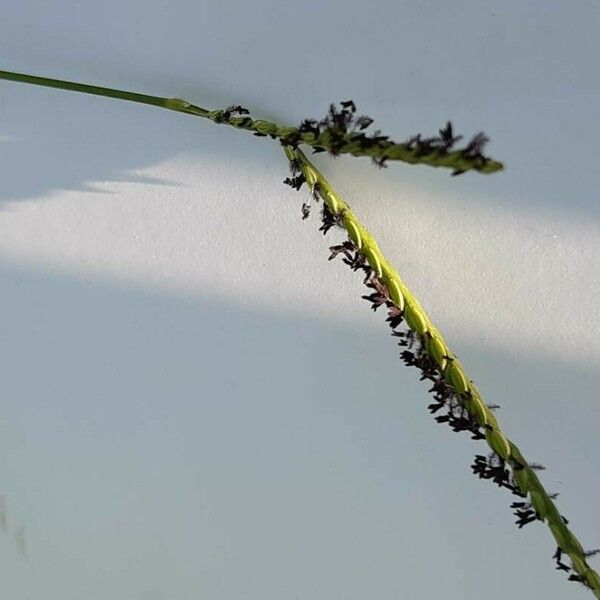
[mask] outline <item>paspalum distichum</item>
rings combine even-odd
[[[332,228],[343,228],[348,236],[346,241],[330,248],[330,260],[338,256],[354,271],[360,271],[370,293],[363,296],[375,310],[384,306],[392,335],[398,339],[403,363],[420,369],[421,379],[430,381],[433,401],[428,407],[438,423],[446,423],[456,432],[466,432],[488,445],[489,453],[476,456],[471,467],[474,474],[510,491],[517,499],[511,504],[519,527],[537,521],[545,522],[555,542],[554,558],[557,569],[565,571],[569,579],[587,587],[600,599],[600,577],[587,561],[600,550],[586,551],[568,526],[568,521],[559,511],[554,502],[557,495],[548,493],[536,475],[542,466],[526,460],[516,444],[503,432],[494,413],[496,406],[486,404],[477,388],[419,302],[383,255],[376,242],[349,207],[301,150],[300,145],[312,147],[313,151],[368,157],[381,168],[393,161],[449,168],[453,176],[472,171],[491,173],[502,170],[502,164],[483,153],[487,138],[480,132],[461,145],[462,136],[456,135],[451,124],[447,123],[434,137],[416,135],[398,144],[378,130],[371,132],[372,118],[357,114],[353,101],[344,101],[338,106],[332,104],[323,119],[306,119],[295,128],[251,117],[248,110],[236,104],[219,110],[210,110],[176,98],[165,98],[0,70],[0,79],[111,97],[160,107],[204,118],[250,132],[259,137],[268,137],[280,143],[288,160],[291,172],[284,182],[299,191],[306,184],[310,199],[302,204],[302,218],[308,218],[313,203],[322,202],[320,230],[325,234]]]

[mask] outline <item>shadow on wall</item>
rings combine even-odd
[[[539,523],[519,532],[511,522],[510,495],[472,477],[468,467],[474,455],[487,448],[434,423],[426,410],[428,386],[396,359],[397,349],[384,326],[367,336],[320,321],[277,316],[230,305],[131,290],[5,265],[0,270],[0,322],[3,401],[0,444],[2,490],[7,496],[9,526],[22,521],[27,529],[28,559],[18,556],[0,534],[0,554],[8,568],[4,583],[13,600],[42,596],[50,600],[68,597],[182,599],[198,595],[214,598],[344,597],[348,599],[414,597],[476,598],[483,587],[487,598],[501,600],[510,590],[534,597],[580,598],[580,590],[553,571],[551,537]],[[472,348],[455,345],[489,401],[501,403],[500,420],[532,460],[544,462],[550,470],[542,475],[551,490],[564,491],[560,504],[587,546],[600,542],[600,517],[592,501],[600,490],[596,466],[600,414],[596,401],[587,401],[600,382],[598,372],[565,363],[542,364],[529,356],[499,354],[492,348]],[[501,587],[488,584],[499,572],[511,574]]]

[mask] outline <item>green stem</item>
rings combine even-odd
[[[72,91],[88,94],[120,99],[138,103],[156,106],[180,112],[191,112],[182,105],[184,101],[171,98],[166,98],[155,96],[97,86],[50,78],[29,75],[0,70],[0,79]],[[208,116],[209,111],[200,107],[194,106],[194,110],[198,111],[199,116]],[[184,103],[191,107],[190,103]]]
[[[241,129],[252,131],[258,136],[268,136],[274,139],[278,139],[285,145],[307,144],[318,150],[328,150],[334,154],[350,154],[354,156],[367,156],[382,164],[387,160],[452,169],[455,174],[473,170],[483,173],[492,173],[503,169],[503,164],[480,154],[473,154],[466,148],[455,150],[445,150],[433,147],[427,148],[409,143],[397,143],[384,136],[377,139],[366,137],[360,132],[326,128],[317,135],[312,131],[306,131],[265,120],[253,119],[234,110],[209,110],[177,98],[167,98],[44,77],[40,77],[0,70],[0,79],[113,98],[160,107],[179,112],[209,119],[215,123],[226,124]]]
[[[571,559],[572,567],[592,591],[596,597],[600,599],[600,576],[587,562],[585,553],[579,541],[571,531],[548,493],[518,447],[503,432],[498,421],[455,354],[450,350],[442,335],[432,322],[418,300],[402,280],[399,274],[383,255],[376,241],[316,167],[312,164],[301,150],[284,147],[288,160],[298,163],[309,187],[321,197],[333,215],[337,217],[357,249],[367,260],[375,275],[388,292],[389,299],[402,313],[406,323],[417,335],[430,360],[454,391],[463,406],[483,430],[488,446],[510,466],[519,489],[528,496],[540,520],[546,522],[557,545]]]

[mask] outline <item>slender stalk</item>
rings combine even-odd
[[[195,114],[206,117],[211,112],[206,109],[192,105],[182,100],[149,95],[97,86],[62,80],[4,71],[0,70],[0,79],[71,91],[100,96],[125,100],[138,103],[156,106],[180,112]]]
[[[298,165],[312,192],[320,196],[338,224],[344,227],[354,247],[368,262],[373,274],[386,292],[385,300],[388,306],[393,305],[409,327],[416,335],[432,366],[437,369],[447,385],[452,388],[455,396],[477,425],[483,430],[490,449],[510,467],[519,492],[523,497],[528,496],[538,519],[546,522],[561,552],[569,556],[573,569],[581,579],[593,592],[596,598],[600,598],[600,578],[597,572],[588,565],[586,554],[578,540],[568,527],[549,494],[542,485],[532,467],[523,456],[519,448],[503,432],[496,418],[455,354],[450,350],[439,330],[435,327],[417,299],[405,284],[396,270],[383,255],[376,242],[349,207],[334,190],[331,185],[301,150],[285,147],[285,152],[292,165]]]
[[[347,153],[356,156],[367,156],[382,166],[389,160],[397,160],[412,164],[421,164],[452,169],[454,175],[473,170],[483,173],[492,173],[503,169],[503,164],[482,155],[481,148],[487,139],[481,133],[462,149],[452,149],[461,136],[453,137],[450,127],[450,140],[438,138],[422,139],[419,135],[404,143],[397,143],[375,132],[373,136],[366,135],[362,130],[348,130],[347,125],[334,118],[342,115],[333,113],[333,118],[323,127],[290,127],[266,120],[254,119],[248,116],[248,111],[240,106],[231,106],[225,109],[211,110],[193,104],[178,98],[166,98],[68,81],[0,70],[0,79],[113,98],[150,105],[205,118],[215,122],[254,132],[254,135],[278,139],[285,145],[296,146],[300,143],[308,144],[318,151],[328,151],[333,154]]]

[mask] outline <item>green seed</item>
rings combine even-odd
[[[518,486],[520,490],[523,494],[527,493],[529,489],[529,482],[528,478],[527,469],[513,469],[513,475]],[[558,544],[558,539],[555,534],[555,538]],[[550,525],[551,529],[552,527],[551,523]]]
[[[571,532],[567,530],[568,538],[570,547],[583,557],[584,552],[583,548],[580,543]]]
[[[548,518],[549,512],[548,507],[546,499],[543,494],[533,489],[530,493],[530,498],[533,506],[536,511],[540,517],[544,518]]]
[[[468,383],[457,361],[451,360],[447,366],[444,374],[448,382],[450,383],[457,393],[464,394],[468,389]]]
[[[429,339],[428,344],[429,353],[441,369],[445,368],[447,361],[447,352],[446,348],[439,338],[434,336]]]
[[[427,329],[427,325],[426,321],[424,317],[419,310],[415,307],[413,303],[407,301],[404,311],[404,317],[409,327],[414,331],[418,333],[422,334],[426,333]]]
[[[581,545],[574,535],[569,531],[564,523],[549,523],[550,528],[557,543],[562,550],[570,555],[572,561],[577,560],[577,556],[584,557],[584,551]],[[585,570],[585,563],[580,563],[583,570]],[[572,554],[576,555],[575,557],[571,556]],[[578,560],[583,560],[582,558]]]
[[[329,206],[330,211],[335,215],[338,215],[340,212],[340,200],[333,191],[327,188],[321,188],[320,191],[321,196],[325,195],[324,200]]]
[[[473,416],[476,420],[479,425],[484,426],[488,423],[486,415],[485,405],[477,393],[471,397],[470,401],[467,406],[468,410]]]
[[[482,401],[485,418],[485,422],[487,426],[494,430],[500,431],[500,427],[496,418],[489,408]],[[506,439],[509,449],[510,453],[510,445]]]
[[[573,568],[581,575],[587,574],[588,568],[585,563],[584,559],[577,556],[570,556]]]
[[[390,277],[387,283],[388,292],[392,300],[401,311],[404,310],[405,303],[404,302],[404,297],[396,280]]]
[[[262,133],[268,135],[277,133],[277,125],[272,122],[261,120],[254,120],[254,128],[257,132]]]
[[[284,137],[296,131],[296,127],[288,127],[280,126],[277,132],[279,136]]]
[[[358,229],[352,220],[348,219],[345,219],[345,223],[348,234],[351,240],[357,247],[360,251],[362,247],[362,240]]]
[[[566,529],[564,525],[560,525],[553,523],[548,523],[553,536],[558,546],[565,552],[569,549],[567,537],[565,535]]]
[[[504,435],[498,430],[494,429],[490,430],[487,430],[485,435],[488,443],[495,452],[504,459],[507,460],[510,456],[510,448],[508,443]]]

